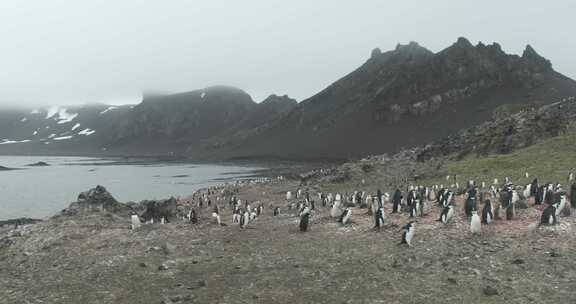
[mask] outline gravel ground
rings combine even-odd
[[[231,222],[231,211],[224,208],[222,219],[226,226],[217,226],[210,218],[211,209],[203,210],[200,224],[194,225],[183,222],[147,225],[135,231],[130,230],[130,219],[106,212],[68,217],[55,217],[42,223],[21,227],[17,232],[7,227],[0,229],[0,303],[429,303],[576,303],[576,234],[574,217],[562,217],[560,226],[535,228],[540,211],[533,207],[517,210],[517,217],[512,221],[498,221],[489,227],[483,226],[482,235],[471,235],[461,207],[462,197],[457,200],[457,217],[447,225],[437,222],[440,209],[431,205],[427,215],[416,220],[416,231],[412,248],[399,244],[401,236],[400,227],[410,220],[406,214],[392,215],[390,205],[386,206],[386,226],[377,232],[366,209],[353,209],[352,223],[344,227],[329,217],[329,209],[319,206],[313,215],[309,233],[298,232],[298,218],[286,208],[285,191],[297,189],[294,181],[272,184],[247,186],[240,189],[239,198],[263,201],[265,213],[243,230]],[[273,206],[281,206],[283,213],[278,217],[272,217]]]

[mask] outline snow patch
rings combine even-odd
[[[38,109],[34,109],[29,113],[32,114],[40,114],[40,111]]]
[[[25,117],[20,120],[22,122],[26,122],[28,119]]]
[[[88,136],[93,134],[97,131],[93,130],[92,130],[88,128],[86,129],[85,129],[78,133],[79,135],[83,135]]]
[[[206,95],[206,93],[204,92],[202,92],[200,97],[203,99]]]
[[[61,108],[57,106],[51,106],[47,111],[46,119],[52,119],[52,118],[57,121],[58,121],[58,124],[62,124],[70,122],[75,119],[78,115],[77,113],[69,113],[66,108]]]
[[[52,138],[56,136],[56,134],[52,133],[54,134],[50,134],[48,138]]]
[[[37,135],[38,133],[38,131],[34,131],[33,134],[33,135]]]
[[[0,144],[1,145],[7,144],[24,143],[32,141],[30,140],[26,140],[16,141],[7,139],[3,139],[2,143],[1,141]]]
[[[53,139],[57,141],[63,140],[67,140],[72,138],[74,136],[63,136],[61,137],[57,137]]]
[[[99,114],[104,114],[115,109],[117,109],[117,107],[113,106],[111,106],[106,109],[100,112]]]
[[[71,131],[73,131],[80,127],[81,126],[80,123],[75,124],[72,128]]]

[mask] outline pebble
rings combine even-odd
[[[490,296],[499,295],[499,294],[498,290],[491,286],[486,286],[483,291],[483,292],[486,296]]]

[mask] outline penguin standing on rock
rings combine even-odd
[[[414,236],[415,229],[415,225],[413,221],[402,227],[402,229],[403,231],[401,243],[399,244],[407,244],[410,248],[411,246],[411,242]]]
[[[274,210],[274,216],[279,216],[280,214],[280,207],[276,207]]]
[[[482,211],[482,223],[486,224],[490,224],[493,221],[494,217],[493,212],[493,208],[490,200],[486,200]]]

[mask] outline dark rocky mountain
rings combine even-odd
[[[363,65],[317,94],[298,104],[287,96],[272,95],[258,104],[244,91],[231,87],[217,86],[180,94],[146,96],[140,104],[133,106],[111,107],[104,105],[45,109],[0,111],[0,154],[97,154],[120,155],[175,155],[207,160],[249,158],[320,159],[344,159],[361,157],[370,154],[392,153],[402,149],[430,143],[487,121],[503,107],[514,108],[537,107],[576,95],[576,82],[554,71],[550,62],[528,45],[521,56],[505,53],[497,43],[472,45],[466,38],[460,38],[454,44],[436,54],[413,42],[384,53],[377,48]]]
[[[537,54],[531,46],[527,46],[522,56],[506,54],[498,44],[486,45],[480,43],[475,46],[464,38],[460,38],[453,45],[435,54],[414,42],[384,53],[376,49],[365,64],[319,93],[304,101],[293,111],[270,128],[245,140],[231,149],[230,156],[259,157],[264,156],[302,158],[352,158],[365,155],[397,151],[401,148],[429,143],[490,119],[495,109],[505,104],[543,104],[553,102],[576,94],[576,82],[554,71],[549,61]]]

